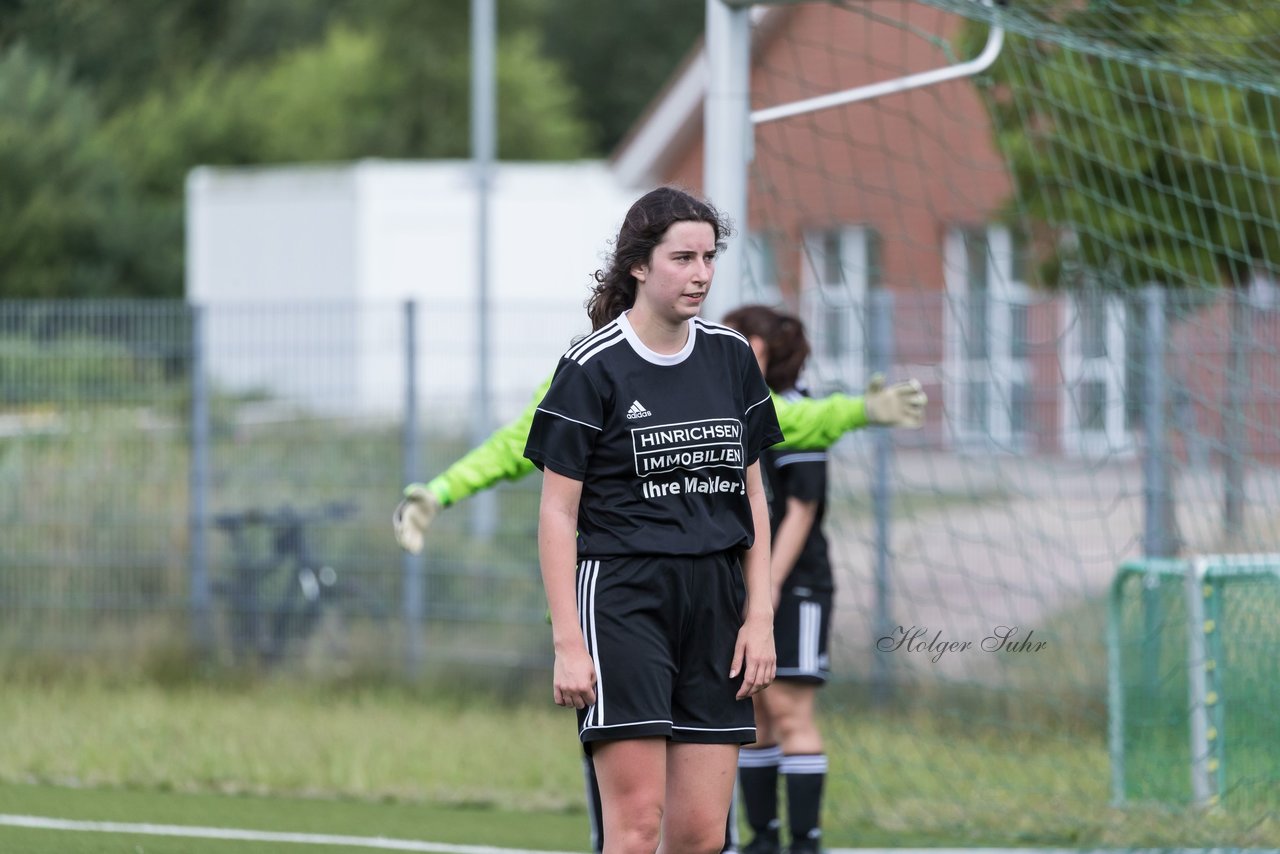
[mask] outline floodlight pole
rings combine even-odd
[[[494,0],[471,0],[471,143],[476,195],[476,264],[477,360],[475,398],[471,422],[473,447],[481,444],[492,428],[490,281],[489,247],[491,186],[496,147],[495,46],[496,13]],[[496,529],[497,507],[495,497],[486,490],[472,501],[471,531],[474,536],[488,539]]]

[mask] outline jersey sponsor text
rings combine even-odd
[[[730,440],[740,443],[742,434],[742,426],[740,422],[730,419],[713,419],[705,421],[674,425],[661,425],[638,430],[633,434],[637,450],[649,450],[717,440]]]
[[[642,455],[637,457],[637,473],[641,476],[681,469],[691,470],[716,466],[742,469],[742,453],[740,448],[730,447],[697,449],[675,450],[652,455]]]
[[[642,477],[677,470],[695,470],[716,467],[740,470],[744,468],[741,422],[734,419],[708,419],[701,421],[661,425],[632,429],[632,436],[636,475]]]
[[[645,498],[652,499],[673,495],[690,494],[746,494],[745,484],[738,480],[718,476],[707,478],[688,476],[682,482],[678,480],[660,481],[650,481],[642,484],[641,489]]]

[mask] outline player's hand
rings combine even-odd
[[[927,398],[918,380],[912,379],[886,386],[884,374],[876,373],[872,377],[863,397],[868,424],[915,429],[922,427]]]
[[[442,505],[437,497],[422,484],[411,484],[404,490],[404,496],[393,514],[393,528],[397,542],[405,551],[416,555],[422,551],[425,532],[441,509]]]
[[[742,683],[735,698],[741,700],[760,692],[771,684],[776,674],[776,657],[773,634],[773,615],[755,616],[748,615],[738,633],[729,676],[735,678],[742,673]]]
[[[556,705],[582,709],[596,702],[596,676],[593,660],[584,646],[580,645],[573,649],[555,652],[553,674],[553,698]]]

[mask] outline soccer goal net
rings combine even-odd
[[[933,831],[973,842],[1195,840],[1187,740],[1186,623],[1166,594],[1125,595],[1127,639],[1165,650],[1133,670],[1126,738],[1179,744],[1177,765],[1130,753],[1130,797],[1174,806],[1173,818],[1109,810],[1107,614],[1109,591],[1125,561],[1184,555],[1280,552],[1280,47],[1280,7],[1266,0],[1014,0],[1006,4],[950,0],[846,0],[754,5],[750,91],[752,115],[744,294],[751,301],[786,305],[805,320],[813,349],[806,376],[812,391],[859,391],[873,371],[920,379],[931,401],[923,430],[856,433],[833,449],[827,531],[837,572],[832,665],[837,678],[819,702],[832,756],[828,809],[834,822],[867,843]],[[1273,715],[1258,725],[1271,736],[1241,742],[1250,770],[1223,782],[1221,840],[1256,841],[1258,819],[1280,806],[1280,744]],[[1218,580],[1235,644],[1217,664],[1223,679],[1259,679],[1279,652],[1275,595],[1256,595],[1257,584],[1223,576]],[[1002,38],[994,63],[973,74],[793,113],[773,108],[969,63],[990,46],[996,26]],[[1175,656],[1183,682],[1141,693],[1153,661],[1171,666]],[[1181,578],[1150,583],[1178,590]]]
[[[1280,555],[1201,555],[1185,560],[1156,559],[1124,562],[1113,583],[1108,626],[1109,736],[1113,803],[1143,802],[1190,803],[1198,805],[1273,806],[1276,781],[1276,743],[1280,735],[1280,686],[1274,678],[1274,652],[1280,632]]]

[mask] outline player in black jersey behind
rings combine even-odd
[[[664,186],[633,203],[619,231],[607,271],[598,271],[588,311],[594,331],[567,351],[534,418],[524,454],[545,472],[539,520],[539,555],[551,616],[555,652],[553,696],[556,703],[577,708],[580,738],[593,757],[602,794],[605,854],[645,852],[716,854],[722,847],[740,746],[756,740],[751,698],[774,679],[773,613],[769,577],[769,522],[758,457],[782,438],[763,377],[745,337],[698,317],[714,274],[715,257],[729,229],[712,206],[680,190]]]
[[[772,537],[771,569],[777,650],[777,680],[769,691],[755,697],[757,742],[739,752],[740,782],[747,819],[754,834],[742,854],[777,854],[781,850],[778,811],[778,774],[784,776],[792,854],[810,854],[819,850],[821,802],[827,768],[823,742],[814,717],[816,692],[829,676],[828,642],[834,586],[832,568],[822,525],[826,504],[827,480],[826,450],[789,449],[764,451],[762,465],[769,494]],[[726,315],[723,322],[743,333],[755,350],[770,389],[783,396],[798,395],[797,383],[810,349],[801,321],[762,305],[742,306]]]

